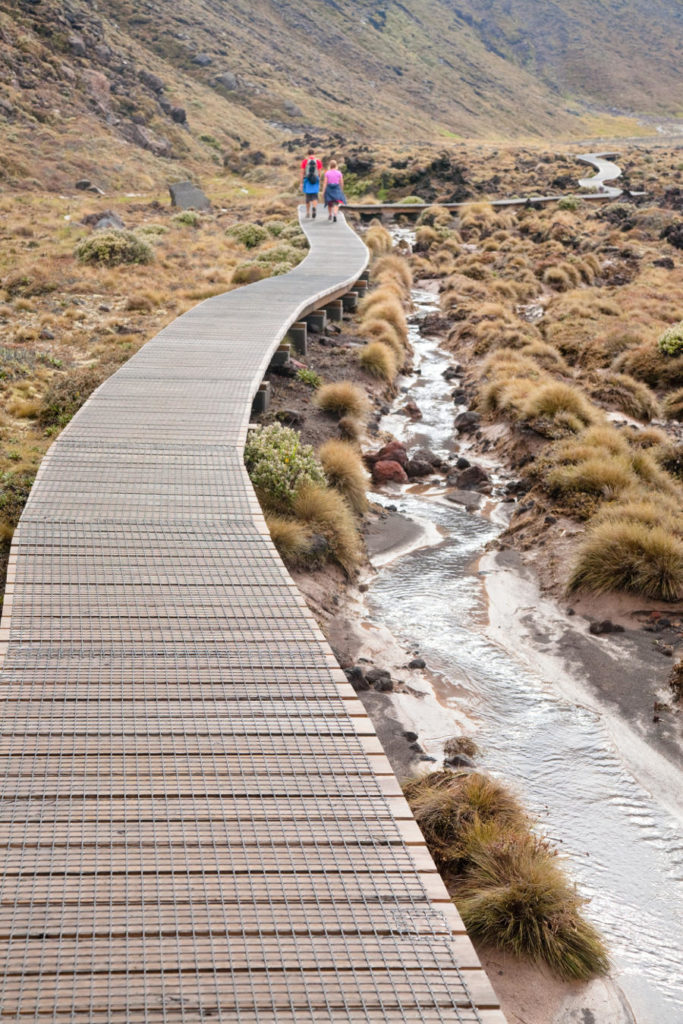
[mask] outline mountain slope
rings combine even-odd
[[[173,5],[141,0],[0,0],[0,127],[5,145],[0,153],[0,176],[19,183],[35,175],[52,188],[90,167],[118,188],[131,174],[149,181],[192,173],[211,162],[238,170],[260,162],[276,165],[272,154],[296,134],[336,132],[346,142],[387,143],[395,148],[455,138],[525,138],[634,132],[634,126],[591,116],[609,106],[653,115],[677,115],[683,92],[678,56],[683,14],[679,0],[565,0],[562,4],[532,0],[389,0],[316,0],[174,0]],[[27,152],[48,158],[38,170],[24,159]]]

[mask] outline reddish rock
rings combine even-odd
[[[389,482],[403,483],[408,482],[408,477],[406,471],[397,461],[384,459],[377,462],[372,466],[372,479],[374,484],[381,484]]]
[[[367,453],[364,457],[367,464],[371,466],[380,461],[394,461],[404,468],[408,461],[408,457],[405,446],[400,442],[395,440],[390,442],[374,453]]]

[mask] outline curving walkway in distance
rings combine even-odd
[[[306,223],[311,253],[292,273],[206,300],[166,328],[95,392],[54,444],[44,460],[14,538],[0,641],[5,654],[0,686],[0,1009],[11,1020],[63,1022],[296,1022],[431,1021],[505,1024],[494,994],[431,860],[369,721],[270,541],[241,459],[251,403],[273,351],[294,319],[349,288],[366,265],[368,251],[343,221]]]
[[[603,153],[582,155],[575,157],[580,161],[585,162],[596,168],[597,173],[594,177],[579,179],[579,187],[595,189],[593,193],[577,194],[576,198],[589,201],[603,200],[607,198],[615,198],[623,194],[623,190],[613,186],[608,186],[604,183],[618,178],[623,174],[618,165],[604,158],[614,156],[614,154]],[[419,214],[420,210],[431,204],[409,204],[399,202],[392,203],[349,204],[348,209],[367,216],[375,212],[404,213]],[[523,198],[508,198],[490,200],[492,206],[502,208],[544,205],[555,203],[567,197],[564,193],[545,196],[534,196]],[[472,199],[464,202],[454,203],[440,203],[446,210],[457,210],[477,200]],[[636,192],[630,195],[642,196],[646,193]]]

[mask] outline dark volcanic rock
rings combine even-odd
[[[609,620],[603,620],[599,622],[590,622],[589,631],[591,635],[599,636],[614,633],[624,632],[624,627],[613,623]]]
[[[422,478],[430,475],[435,471],[430,463],[416,459],[410,459],[407,463],[405,469],[409,478]]]
[[[124,221],[113,211],[107,210],[86,215],[82,219],[81,223],[96,230],[107,229],[111,228],[121,230],[125,228]]]
[[[162,136],[158,136],[150,129],[134,123],[129,130],[130,139],[142,148],[148,150],[157,156],[166,157],[172,157],[172,148],[170,142]]]
[[[447,465],[444,460],[430,449],[422,447],[414,450],[410,454],[410,459],[421,462],[425,462],[435,469],[438,470],[444,469]]]
[[[455,419],[454,425],[457,430],[463,433],[470,433],[476,431],[480,425],[481,419],[478,413],[470,411],[460,413]]]
[[[375,689],[381,692],[389,692],[393,690],[393,682],[388,671],[380,669],[371,669],[365,673],[365,678],[370,685]]]
[[[409,401],[402,407],[400,411],[414,421],[421,420],[423,415],[417,404],[413,401]]]
[[[411,660],[407,666],[411,669],[422,669],[426,668],[426,663],[424,659],[418,657]]]
[[[172,106],[169,113],[172,119],[175,123],[183,124],[187,122],[187,115],[185,109],[181,107],[177,106]]]
[[[184,210],[192,209],[197,210],[207,210],[211,209],[211,204],[201,189],[189,181],[185,181],[169,185],[169,189],[172,205]]]
[[[666,241],[675,248],[683,250],[683,221],[679,221],[667,226],[661,233],[660,237],[667,240]]]
[[[472,465],[467,468],[450,473],[447,477],[447,483],[463,490],[470,490],[483,491],[490,489],[491,483],[489,475],[482,467],[476,465]]]
[[[196,55],[193,59],[193,63],[201,67],[207,67],[213,63],[213,58],[209,55],[205,53],[201,53]]]
[[[164,89],[164,83],[162,79],[155,74],[144,69],[141,69],[138,73],[138,77],[140,81],[154,92],[157,93],[161,93]]]
[[[354,666],[345,672],[347,678],[355,690],[358,692],[366,691],[370,689],[370,685],[366,679],[363,670],[360,666]]]
[[[659,267],[666,269],[671,270],[675,269],[675,265],[674,260],[670,257],[664,257],[653,260],[653,265]]]
[[[239,85],[237,76],[231,72],[224,72],[214,78],[214,83],[229,91],[236,91]]]

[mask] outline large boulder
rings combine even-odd
[[[229,91],[237,91],[239,86],[238,78],[234,73],[227,71],[229,72],[224,72],[214,78],[214,83]]]
[[[461,412],[455,419],[454,425],[457,430],[462,433],[470,433],[476,431],[480,425],[481,419],[478,413],[471,411]]]
[[[189,181],[183,181],[169,185],[169,190],[172,206],[185,210],[193,209],[196,210],[210,210],[211,206],[210,202],[201,189]]]
[[[109,210],[105,210],[86,215],[82,219],[81,223],[94,229],[94,230],[109,229],[123,230],[125,227],[123,220],[113,211]]]
[[[404,483],[408,482],[408,476],[405,470],[397,461],[389,460],[382,460],[375,463],[372,467],[372,477],[373,483],[380,485],[389,482]]]

